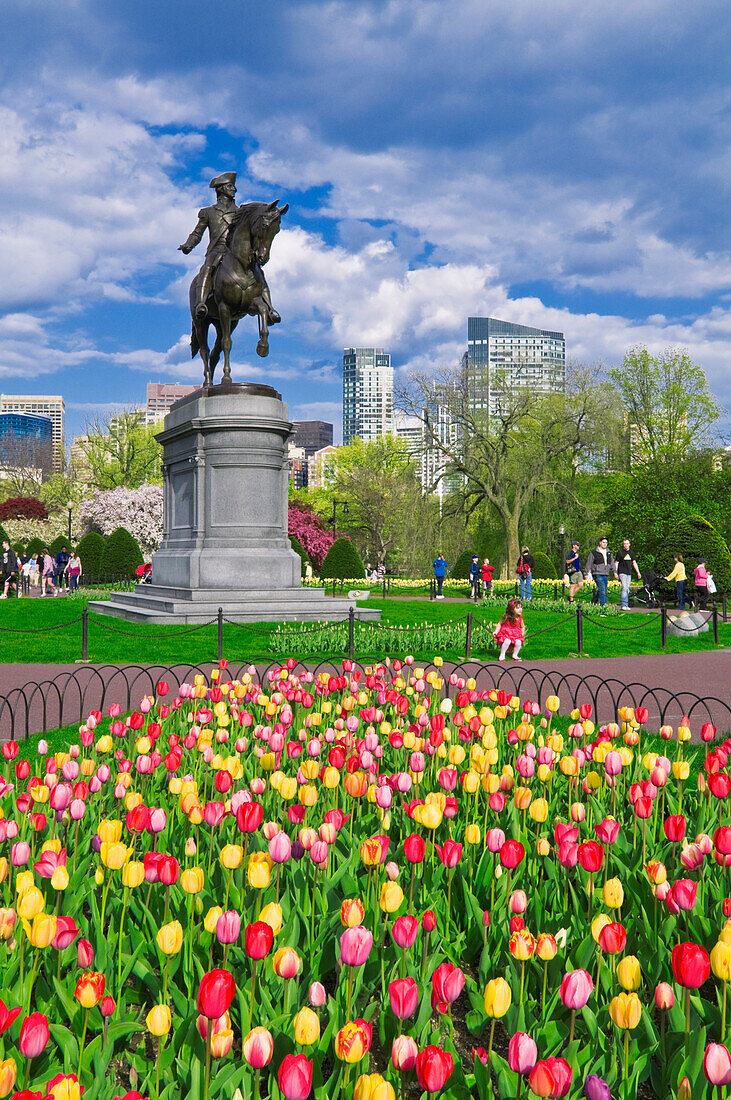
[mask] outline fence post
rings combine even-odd
[[[577,651],[580,655],[583,651],[583,612],[582,608],[579,604],[577,607],[576,619],[577,637]]]
[[[714,644],[718,645],[719,640],[718,629],[718,606],[714,602],[712,613]]]
[[[514,596],[517,597],[519,596],[519,583],[516,581],[514,585]]]
[[[81,661],[88,661],[88,609],[85,607],[82,611],[82,652]]]
[[[473,624],[473,615],[471,611],[467,616],[466,623],[465,655],[465,659],[469,659],[471,655],[472,632]]]
[[[726,595],[723,595],[722,600],[723,622],[726,623],[727,621],[727,599]]]
[[[564,599],[566,594],[565,592],[566,586],[564,582],[562,582],[561,589],[561,598]]]
[[[355,612],[353,607],[349,608],[348,631],[348,654],[350,659],[354,660],[354,630]]]
[[[429,585],[429,597],[430,601],[434,600],[435,596],[434,594],[435,584],[434,580],[430,580]]]
[[[385,574],[382,579],[382,598],[386,599],[386,579]]]
[[[553,599],[555,603],[558,599],[558,586],[557,582],[555,582],[553,588]]]
[[[223,619],[223,611],[222,607],[219,607],[217,617],[217,639],[218,661],[222,660],[224,655]]]
[[[663,605],[661,608],[661,647],[666,649],[667,639],[667,608]]]

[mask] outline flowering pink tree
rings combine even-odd
[[[334,540],[332,531],[328,529],[321,517],[314,512],[311,506],[299,501],[289,501],[288,534],[297,538],[308,555],[315,568],[319,569]]]
[[[163,531],[163,491],[160,485],[144,485],[135,489],[119,488],[98,492],[82,503],[79,509],[79,522],[84,534],[94,530],[106,536],[120,526],[127,529],[137,540],[146,558],[159,548]]]

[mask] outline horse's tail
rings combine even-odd
[[[196,327],[194,322],[192,322],[191,333],[191,340],[190,344],[191,348],[191,358],[195,358],[200,348]]]

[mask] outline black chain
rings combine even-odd
[[[40,634],[63,629],[69,626],[73,625],[82,621],[82,616],[62,623],[54,626],[50,626],[42,628],[32,629],[30,628],[22,630],[14,629],[3,626],[3,633],[22,634]]]
[[[169,633],[159,634],[140,634],[124,630],[95,618],[93,621],[94,625],[115,634],[124,636],[133,637],[139,640],[155,640],[173,638],[190,634],[201,630],[217,623],[216,619],[184,629],[171,629]]]
[[[642,624],[623,627],[612,627],[589,616],[584,619],[585,622],[589,622],[603,629],[618,632],[636,631],[642,629],[646,626],[651,625],[654,620],[661,617],[659,613],[653,613],[651,618],[647,618]]]

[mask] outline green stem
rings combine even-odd
[[[81,1068],[88,1022],[89,1009],[84,1009],[84,1020],[79,1050],[80,1050],[78,1067],[77,1072],[77,1078],[81,1079]]]
[[[129,898],[129,888],[125,888],[123,907],[121,915],[118,941],[117,996],[121,998],[122,951],[123,931],[124,921]]]
[[[27,1014],[30,1014],[31,1010],[32,992],[38,965],[40,955],[40,951],[36,949],[34,961],[30,976],[28,995],[28,1005]]]
[[[203,1100],[208,1100],[209,1094],[211,1059],[211,1020],[206,1020],[206,1059],[204,1077],[204,1087]]]

